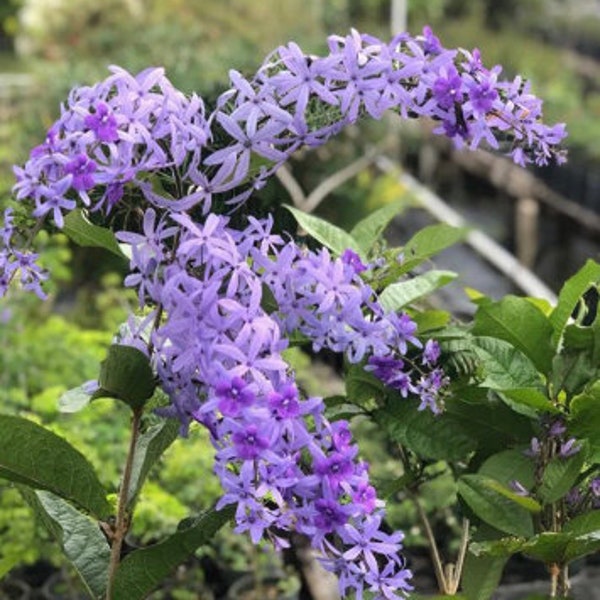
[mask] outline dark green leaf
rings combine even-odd
[[[385,499],[389,499],[396,495],[399,492],[407,488],[412,483],[415,481],[415,477],[412,473],[408,472],[396,479],[392,480],[381,480],[373,479],[372,482],[376,488],[378,493],[378,497]]]
[[[469,549],[476,557],[488,557],[507,558],[520,551],[526,543],[525,539],[521,537],[509,537],[507,538],[495,539],[491,540],[479,541],[471,543]]]
[[[461,477],[458,481],[458,493],[470,508],[481,520],[506,533],[527,538],[533,536],[533,524],[531,516],[527,509],[520,505],[514,497],[510,497],[510,490],[502,490],[497,482],[481,475],[469,474]]]
[[[406,273],[429,258],[437,254],[443,250],[463,240],[466,236],[468,232],[468,228],[457,228],[443,223],[427,226],[417,232],[405,245],[403,249],[404,261],[399,272]]]
[[[83,455],[65,440],[41,426],[21,417],[0,415],[0,477],[38,489],[50,491],[62,498],[72,502],[99,518],[105,518],[110,512],[110,507],[106,499],[106,493],[91,465]]]
[[[235,506],[229,506],[220,511],[211,510],[204,513],[192,522],[186,521],[186,526],[158,544],[134,551],[125,557],[118,570],[115,578],[113,590],[113,600],[140,600],[144,598],[168,576],[175,568],[200,547],[209,542],[220,528],[232,518],[235,512]]]
[[[570,520],[563,528],[563,532],[567,533],[571,533],[576,536],[586,535],[591,533],[600,534],[600,510],[596,509],[579,515]]]
[[[546,563],[553,563],[551,562],[561,563],[564,561],[568,546],[571,540],[571,536],[567,534],[555,532],[542,532],[531,539],[524,544],[521,551],[530,556]]]
[[[466,433],[459,420],[448,414],[436,416],[428,410],[418,411],[415,403],[397,396],[390,400],[385,407],[375,413],[375,419],[387,432],[392,439],[407,447],[423,458],[441,460],[457,461],[463,459],[476,448],[477,442]]]
[[[489,452],[496,452],[505,448],[528,443],[534,433],[530,419],[512,410],[502,402],[494,398],[488,398],[489,394],[486,390],[475,388],[468,388],[463,390],[457,390],[453,398],[449,399],[446,406],[447,413],[459,421],[466,432],[478,442],[479,447]]]
[[[593,348],[585,349],[576,349],[564,347],[559,355],[554,358],[552,376],[551,380],[553,389],[558,393],[560,390],[564,390],[569,398],[582,392],[584,388],[594,381],[600,378],[600,364],[593,359]]]
[[[350,365],[347,370],[345,380],[347,400],[351,403],[364,408],[370,406],[373,401],[380,402],[385,394],[384,387],[381,381],[371,373],[364,370],[361,365]]]
[[[596,450],[600,448],[600,382],[597,382],[583,393],[573,398],[570,406],[571,410],[569,424],[569,432],[581,439],[587,439],[592,449]]]
[[[565,562],[570,562],[582,557],[589,555],[596,555],[600,550],[600,532],[596,531],[588,534],[577,536],[569,543],[565,552]]]
[[[531,489],[535,480],[534,465],[532,460],[520,451],[512,449],[508,449],[500,452],[489,457],[478,470],[479,474],[494,479],[509,488],[512,481],[517,481],[523,485],[526,489]]]
[[[578,453],[567,458],[556,457],[551,460],[546,467],[543,474],[542,481],[539,491],[539,495],[545,502],[550,503],[555,502],[566,494],[574,485],[582,469],[585,459],[585,451],[581,449]]]
[[[552,343],[557,347],[562,336],[565,327],[568,321],[584,293],[592,286],[600,282],[600,265],[592,260],[588,260],[583,267],[564,284],[559,294],[558,302],[556,307],[550,316],[550,321],[553,327]]]
[[[529,388],[541,388],[542,381],[532,362],[519,350],[510,343],[506,341],[492,337],[474,337],[471,341],[472,350],[481,358],[484,378],[479,384],[479,386],[501,391]]]
[[[148,359],[145,354],[136,348],[124,345],[110,345],[107,357],[101,364],[99,383],[101,389],[105,394],[121,400],[134,409],[140,407],[153,395],[156,385],[154,375]]]
[[[65,216],[64,223],[63,232],[78,245],[85,247],[100,247],[105,249],[122,258],[126,258],[125,257],[112,231],[102,227],[97,226],[91,223],[82,209],[75,209]]]
[[[468,600],[489,600],[496,590],[501,578],[502,572],[507,561],[507,557],[482,556],[477,556],[469,551],[465,561],[462,578],[462,589]]]
[[[367,253],[374,245],[380,237],[385,229],[392,219],[408,206],[408,201],[396,201],[385,205],[370,214],[355,225],[350,234],[358,244],[364,253]]]
[[[522,546],[521,551],[525,554],[547,563],[567,563],[592,553],[596,553],[600,548],[600,531],[577,535],[572,532],[563,531],[559,533],[555,532],[544,532],[537,535]]]
[[[308,214],[290,206],[285,206],[294,216],[301,227],[310,235],[332,251],[337,255],[341,255],[346,249],[354,249],[364,260],[365,257],[358,243],[350,234],[327,221],[313,215]]]
[[[86,385],[69,390],[61,395],[58,401],[58,407],[60,412],[65,413],[74,413],[79,411],[86,407],[92,401],[92,393],[86,391]]]
[[[91,596],[98,599],[103,598],[106,592],[110,554],[110,547],[97,522],[77,510],[70,504],[50,492],[38,491],[29,491],[23,495],[49,531],[59,542],[67,558],[73,565]]]
[[[559,412],[559,409],[548,399],[544,393],[537,389],[533,388],[527,388],[523,389],[517,389],[503,390],[499,395],[506,404],[514,411],[537,419],[542,414],[546,413],[553,414]]]
[[[152,467],[164,452],[175,440],[179,435],[180,422],[175,419],[169,419],[151,427],[138,438],[135,449],[132,467],[130,487],[126,503],[130,504],[134,501],[142,486],[148,473]]]
[[[550,371],[554,351],[551,344],[552,326],[549,320],[538,307],[526,299],[513,296],[507,296],[498,302],[480,304],[476,313],[473,334],[481,336],[489,336],[504,340],[511,344],[529,358],[540,372],[546,374]]]
[[[387,312],[395,312],[403,308],[416,300],[428,295],[437,289],[446,285],[456,278],[457,274],[450,271],[432,270],[403,281],[387,286],[379,296],[379,302]]]

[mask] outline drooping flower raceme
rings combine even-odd
[[[169,316],[153,334],[154,364],[172,403],[163,413],[179,417],[184,425],[195,419],[209,428],[216,451],[216,467],[225,493],[218,506],[236,503],[236,532],[248,531],[254,542],[268,536],[279,548],[287,544],[281,533],[292,530],[305,534],[324,555],[341,559],[326,563],[339,574],[344,592],[374,587],[370,580],[380,568],[394,574],[400,591],[410,589],[409,575],[400,557],[402,535],[381,532],[382,506],[369,482],[367,466],[358,459],[358,449],[345,422],[331,423],[325,418],[323,402],[317,398],[302,399],[291,372],[281,353],[289,346],[281,314],[268,314],[262,306],[263,286],[268,286],[277,300],[297,299],[296,329],[302,332],[304,323],[322,332],[314,337],[317,346],[325,342],[352,356],[352,338],[372,337],[374,341],[363,348],[388,354],[397,352],[395,325],[381,314],[374,329],[364,315],[357,314],[365,296],[373,310],[380,313],[373,295],[345,262],[328,258],[324,262],[347,271],[338,277],[340,290],[356,307],[355,324],[362,320],[365,330],[349,328],[344,335],[332,315],[336,312],[344,319],[343,305],[328,299],[328,290],[321,290],[318,266],[323,261],[322,254],[308,253],[270,233],[270,223],[255,221],[244,232],[230,228],[225,217],[210,215],[202,226],[183,214],[172,218],[181,226],[175,259],[163,269],[143,276],[151,281],[141,284]],[[133,257],[143,257],[145,242],[135,244]],[[305,272],[304,281],[299,282],[299,273]],[[146,267],[142,258],[139,275]],[[314,303],[328,310],[315,310]],[[289,306],[279,306],[283,315]],[[279,262],[278,251],[286,257]]]
[[[541,122],[541,103],[521,80],[500,81],[500,67],[489,70],[482,65],[478,51],[446,50],[427,27],[421,36],[397,35],[389,44],[354,31],[346,37],[331,36],[327,57],[306,56],[294,42],[273,52],[250,80],[232,71],[231,88],[217,99],[215,111],[207,115],[200,97],[183,95],[170,84],[161,69],[149,69],[134,76],[115,66],[105,81],[73,90],[44,143],[33,150],[25,166],[16,168],[15,198],[23,204],[20,217],[7,210],[0,236],[0,296],[19,272],[22,285],[40,294],[44,274],[36,264],[36,256],[18,243],[28,237],[22,213],[37,219],[36,231],[46,220],[61,229],[73,209],[84,209],[96,223],[115,230],[118,240],[131,246],[131,271],[125,283],[137,289],[140,305],[155,309],[143,322],[150,325],[149,340],[128,332],[125,342],[146,351],[171,404],[162,412],[180,419],[184,433],[193,420],[207,427],[216,450],[216,468],[224,490],[219,506],[236,503],[236,531],[247,531],[255,542],[267,536],[278,546],[287,544],[281,532],[294,530],[307,535],[323,555],[326,566],[338,574],[342,592],[373,592],[376,598],[395,599],[411,588],[400,554],[402,535],[382,532],[383,510],[346,422],[328,422],[321,398],[303,398],[283,354],[292,335],[301,335],[317,349],[343,353],[350,363],[361,364],[400,396],[420,398],[419,409],[441,410],[445,376],[437,366],[439,348],[432,340],[422,345],[409,315],[385,312],[365,277],[369,267],[350,249],[337,258],[327,250],[310,251],[272,232],[273,221],[248,217],[243,227],[234,228],[222,214],[226,206],[244,203],[300,146],[320,146],[346,125],[366,116],[377,119],[390,109],[404,118],[427,117],[440,123],[435,131],[473,149],[483,141],[494,148],[508,144],[508,153],[517,163],[562,161],[563,125],[548,127]]]

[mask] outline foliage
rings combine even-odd
[[[441,122],[438,131],[460,144],[511,142],[507,153],[517,164],[563,162],[564,126],[541,123],[541,102],[517,81],[497,81],[498,70],[485,70],[477,53],[448,51],[427,27],[421,36],[398,38],[390,45],[356,32],[330,38],[327,57],[307,57],[295,43],[277,49],[251,80],[232,70],[231,86],[212,107],[175,89],[159,68],[133,75],[115,66],[107,80],[74,90],[45,141],[16,172],[16,207],[5,210],[0,268],[2,294],[20,284],[43,299],[45,274],[28,243],[42,227],[62,229],[74,243],[102,249],[131,262],[125,284],[136,290],[140,309],[119,328],[92,379],[63,394],[58,404],[75,418],[106,410],[119,420],[106,449],[90,442],[100,425],[63,434],[61,424],[48,428],[26,413],[0,416],[0,476],[16,485],[50,535],[58,541],[92,598],[144,598],[180,563],[208,543],[224,524],[235,519],[235,533],[247,532],[254,544],[267,539],[281,549],[295,533],[306,536],[338,577],[342,595],[385,597],[410,591],[410,575],[401,556],[403,533],[386,531],[384,508],[349,428],[349,419],[367,418],[385,433],[403,465],[401,477],[387,483],[387,495],[407,493],[424,525],[428,543],[437,548],[418,494],[425,486],[435,507],[449,509],[456,497],[479,535],[464,563],[470,528],[464,520],[457,569],[443,569],[435,552],[440,592],[455,594],[465,564],[465,593],[470,596],[493,558],[494,581],[484,586],[490,593],[508,555],[522,550],[550,565],[555,589],[566,590],[565,565],[597,549],[598,442],[596,428],[600,318],[583,311],[581,298],[600,282],[600,266],[591,260],[563,286],[556,308],[532,299],[508,297],[496,302],[479,296],[473,324],[453,323],[450,314],[425,309],[423,301],[457,276],[453,273],[426,268],[433,256],[464,238],[466,231],[439,224],[424,229],[399,248],[387,248],[382,233],[405,203],[387,204],[355,223],[350,231],[292,207],[287,208],[310,241],[305,245],[289,222],[254,212],[250,198],[301,145],[320,146],[343,127],[367,115],[378,118],[392,108],[406,118],[424,114]],[[180,435],[189,436],[197,423],[207,428],[214,451],[213,468],[223,490],[216,505],[180,521],[187,507],[168,492],[169,481],[154,486],[154,470]],[[345,392],[323,399],[305,394],[289,361],[296,345],[340,356]],[[126,538],[138,513],[149,545],[124,553]],[[124,465],[120,479],[100,467],[103,451],[119,454]],[[146,501],[148,493],[173,518],[160,518]],[[52,392],[43,388],[37,402],[42,413]],[[78,436],[91,446],[87,457],[75,447]],[[129,425],[129,450],[118,442]]]

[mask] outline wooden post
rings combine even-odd
[[[520,263],[530,269],[534,266],[538,250],[538,233],[539,203],[535,199],[527,197],[517,199],[515,213],[515,237],[516,255]]]

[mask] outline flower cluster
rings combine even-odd
[[[482,65],[478,51],[446,50],[426,27],[422,36],[397,35],[389,44],[355,31],[347,37],[332,36],[329,42],[330,54],[324,57],[306,56],[294,42],[273,52],[250,81],[235,72],[230,73],[232,88],[219,97],[216,110],[206,118],[203,103],[196,95],[186,97],[169,83],[162,69],[149,69],[134,76],[115,66],[110,76],[96,85],[73,89],[58,121],[50,129],[44,143],[34,149],[24,167],[14,169],[18,180],[15,190],[17,198],[35,201],[34,216],[43,217],[50,213],[55,224],[61,228],[64,214],[74,208],[76,200],[108,213],[121,198],[128,183],[141,191],[148,203],[183,211],[200,204],[208,211],[213,197],[247,184],[235,198],[239,202],[265,183],[266,178],[301,145],[319,146],[343,127],[364,115],[379,119],[389,109],[405,118],[426,117],[442,122],[437,131],[475,149],[483,140],[497,149],[499,138],[511,140],[510,156],[520,164],[533,161],[540,165],[565,158],[558,146],[565,136],[563,124],[548,127],[540,121],[542,104],[519,77],[512,81],[499,80],[500,66],[489,70]],[[150,175],[160,170],[171,175],[166,198],[154,190]],[[258,154],[271,168],[263,167],[253,174],[249,159]]]
[[[67,212],[82,207],[131,247],[131,271],[125,283],[137,289],[140,305],[155,308],[143,327],[146,343],[128,331],[125,342],[147,350],[171,405],[164,411],[181,419],[183,431],[194,420],[209,428],[216,451],[216,467],[225,492],[220,504],[237,503],[237,531],[248,531],[254,542],[267,536],[280,546],[286,543],[280,532],[293,530],[306,534],[325,556],[327,566],[339,575],[341,591],[373,592],[376,598],[394,599],[411,588],[400,554],[402,535],[382,532],[383,511],[346,422],[329,423],[320,398],[302,398],[283,353],[292,335],[300,334],[318,349],[343,353],[351,363],[364,363],[381,381],[401,394],[420,397],[420,407],[439,412],[445,377],[436,365],[440,348],[433,342],[420,345],[414,322],[405,314],[385,313],[364,277],[366,267],[350,249],[337,258],[325,250],[311,252],[272,233],[272,218],[260,221],[249,216],[244,229],[234,229],[223,214],[225,204],[243,203],[301,146],[319,146],[345,126],[362,117],[379,118],[390,109],[404,118],[427,117],[441,123],[437,131],[475,149],[483,140],[495,148],[508,141],[510,156],[520,164],[564,159],[558,145],[564,136],[563,125],[551,127],[541,124],[541,103],[521,80],[499,81],[500,68],[484,69],[477,51],[446,50],[427,28],[421,36],[397,35],[389,44],[354,31],[346,37],[331,36],[327,57],[306,56],[294,42],[273,52],[251,80],[231,72],[231,88],[218,98],[214,112],[207,115],[200,97],[186,97],[169,83],[161,69],[149,69],[135,76],[115,66],[100,84],[74,89],[43,144],[34,149],[24,167],[16,167],[15,197],[26,205],[40,228],[46,219],[62,229]],[[16,231],[10,211],[5,214],[0,255],[0,296],[18,271],[23,285],[40,293],[41,272],[33,255],[15,248]]]
[[[326,564],[339,575],[342,592],[370,590],[393,599],[392,588],[400,592],[410,590],[409,575],[400,556],[402,533],[386,534],[380,529],[384,509],[369,481],[367,464],[357,459],[358,451],[346,421],[328,422],[321,398],[302,399],[292,373],[283,357],[291,330],[301,331],[318,345],[326,343],[359,359],[366,351],[399,352],[393,318],[386,322],[371,292],[357,279],[353,267],[325,253],[309,253],[271,233],[271,221],[252,220],[244,231],[230,228],[225,217],[211,214],[202,226],[181,213],[171,217],[179,226],[179,243],[172,260],[159,269],[146,268],[166,254],[175,232],[149,209],[144,236],[121,235],[133,243],[134,281],[168,316],[152,335],[153,359],[161,381],[173,404],[162,413],[180,418],[185,428],[192,419],[208,427],[217,453],[215,469],[225,493],[217,506],[236,503],[236,532],[248,531],[254,543],[267,536],[279,547],[287,545],[284,533],[292,530],[306,535],[328,560]],[[353,306],[353,319],[344,328],[344,307],[321,282],[328,278],[328,265],[339,277],[332,284]],[[264,285],[268,286],[276,300],[281,300],[280,313],[269,314],[262,306]],[[360,309],[365,301],[379,316],[372,329]],[[283,314],[291,314],[293,321],[283,326]],[[352,338],[372,340],[353,343]]]
[[[42,289],[41,284],[48,276],[37,263],[38,255],[33,252],[15,247],[16,229],[14,222],[13,210],[9,207],[4,212],[4,224],[0,234],[1,238],[0,253],[0,298],[6,294],[13,278],[18,275],[23,289],[33,292],[43,300],[46,296]]]
[[[536,471],[542,471],[551,459],[565,460],[579,453],[582,449],[581,443],[574,437],[567,435],[567,427],[562,417],[543,418],[541,425],[540,435],[531,438],[529,446],[523,453],[533,461]],[[517,494],[524,496],[530,495],[531,491],[516,479],[509,483]],[[572,489],[567,496],[568,504],[575,505],[582,499],[581,491],[578,487]],[[594,482],[590,482],[590,489],[593,489]]]
[[[149,175],[158,171],[179,172],[179,177],[186,178],[185,165],[192,155],[198,157],[209,137],[202,100],[194,95],[188,97],[173,87],[161,69],[148,69],[134,76],[117,67],[112,67],[110,76],[94,86],[74,88],[60,117],[50,129],[44,143],[33,149],[24,167],[15,167],[17,183],[13,189],[18,200],[29,199],[35,202],[33,216],[42,218],[49,214],[57,227],[62,228],[64,214],[76,207],[76,202],[107,214],[124,197],[126,186],[131,185],[146,195],[146,201],[155,200]],[[190,200],[179,190],[178,200],[183,209]],[[203,202],[200,195],[193,198],[194,203]]]

